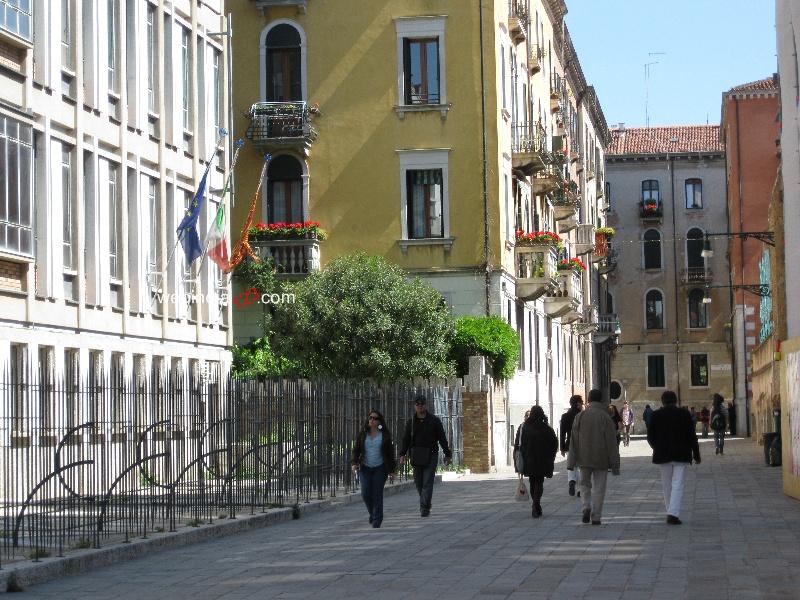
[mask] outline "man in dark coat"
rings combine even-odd
[[[561,456],[568,454],[572,427],[576,415],[581,412],[583,404],[583,400],[581,395],[574,395],[569,399],[570,407],[562,416],[560,420],[560,446]],[[578,479],[578,469],[567,469],[568,483],[568,492],[570,496],[574,496]]]
[[[413,470],[414,482],[420,498],[420,515],[427,518],[430,514],[434,480],[439,457],[438,448],[440,444],[445,454],[445,464],[449,464],[451,460],[451,452],[440,418],[426,410],[427,398],[423,395],[418,395],[415,399],[415,416],[407,421],[399,455],[399,462],[401,466],[405,463],[407,453],[411,453],[410,457]]]
[[[541,500],[543,493],[543,482],[545,477],[552,478],[554,469],[554,462],[558,447],[558,442],[554,430],[548,425],[544,410],[539,406],[533,406],[530,412],[530,416],[523,425],[521,435],[520,446],[523,456],[523,474],[529,477],[532,497],[532,517],[537,518],[542,516]]]
[[[681,521],[679,517],[683,492],[685,469],[694,460],[698,465],[701,461],[697,436],[689,412],[678,407],[678,401],[676,393],[667,389],[662,395],[662,408],[654,411],[647,436],[648,442],[653,450],[652,462],[661,466],[662,484],[668,524],[679,525]]]

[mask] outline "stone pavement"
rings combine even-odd
[[[479,598],[703,599],[800,598],[800,503],[781,494],[780,469],[765,467],[762,448],[749,440],[727,440],[725,456],[716,457],[711,438],[701,441],[702,464],[688,470],[681,526],[666,526],[657,467],[650,463],[647,444],[639,439],[623,450],[622,476],[610,478],[602,526],[581,525],[578,500],[568,496],[563,458],[553,479],[545,481],[544,518],[531,519],[529,504],[513,502],[514,475],[468,476],[436,485],[431,518],[419,518],[415,492],[406,492],[387,498],[383,528],[371,529],[364,506],[356,503],[248,533],[173,550],[28,588],[20,599],[161,599],[339,599],[372,598],[456,599]]]

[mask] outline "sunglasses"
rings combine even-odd
[[[369,420],[379,420],[379,417],[374,415],[369,415]]]

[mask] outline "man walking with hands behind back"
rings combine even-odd
[[[697,436],[689,412],[678,407],[678,399],[675,392],[668,390],[662,393],[662,407],[654,412],[647,436],[648,442],[653,450],[652,462],[660,465],[664,498],[667,514],[666,523],[677,526],[682,523],[679,517],[683,492],[685,469],[693,460],[699,464],[701,461]]]
[[[582,522],[600,526],[609,468],[615,476],[620,474],[620,458],[616,435],[616,428],[603,402],[601,392],[595,388],[589,392],[587,409],[575,416],[570,441],[567,468],[580,467],[580,482],[582,506]]]
[[[570,437],[575,416],[581,412],[583,404],[583,398],[579,395],[574,395],[569,399],[570,407],[567,412],[563,414],[560,420],[560,450],[562,456],[566,456],[570,446]],[[574,496],[578,478],[578,473],[574,468],[567,471],[568,481],[568,492],[570,496]]]
[[[430,513],[435,473],[438,462],[438,448],[440,444],[445,454],[445,464],[449,464],[451,460],[451,453],[441,420],[435,415],[428,412],[426,407],[427,401],[425,395],[418,395],[415,399],[415,415],[407,421],[400,451],[399,461],[401,466],[405,463],[407,453],[413,468],[414,481],[420,498],[420,517],[428,517]]]

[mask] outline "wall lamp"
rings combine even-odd
[[[706,285],[704,288],[704,295],[702,301],[703,304],[708,304],[712,302],[711,298],[709,294],[709,289],[714,288],[722,288],[738,290],[739,289],[750,292],[761,297],[767,297],[771,296],[770,284],[735,284],[733,285]]]
[[[711,237],[724,237],[745,239],[752,238],[757,239],[771,246],[775,247],[774,232],[770,231],[763,231],[759,232],[740,232],[718,233],[706,233],[704,237],[703,248],[700,255],[704,258],[713,258],[714,252],[711,246]]]

